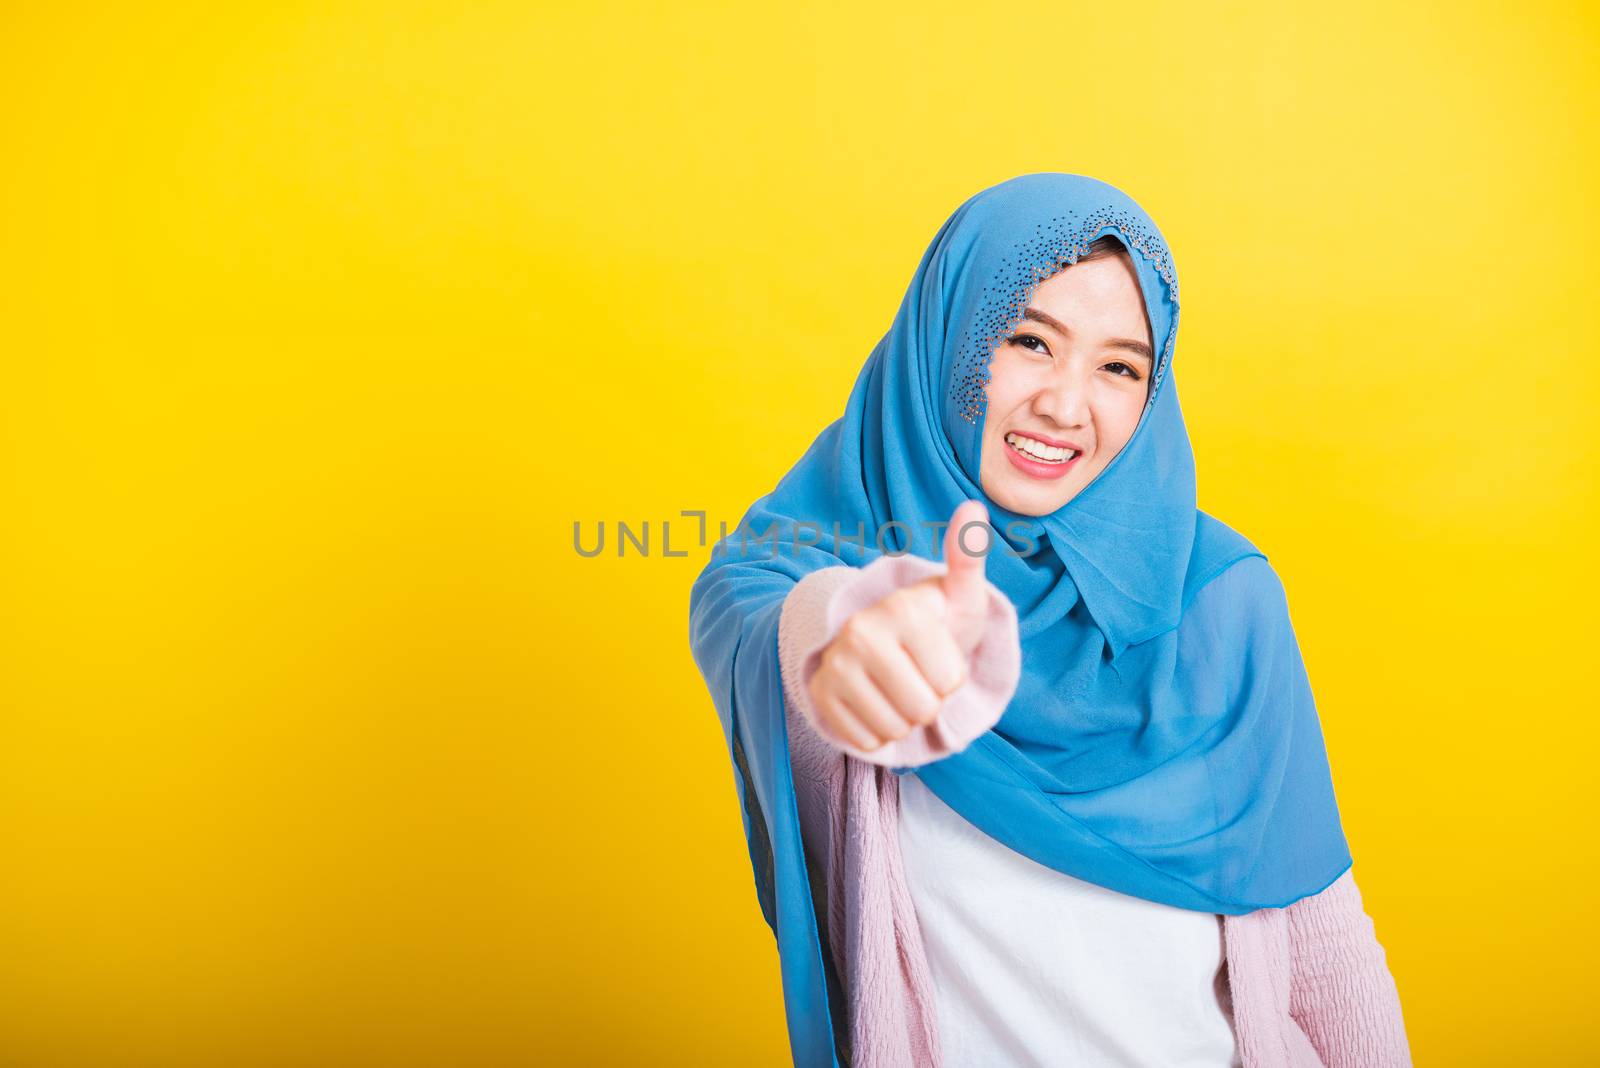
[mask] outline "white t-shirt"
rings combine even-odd
[[[1018,853],[973,826],[935,795],[912,771],[900,776],[899,840],[932,975],[941,1045],[948,1068],[1149,1068],[1236,1068],[1240,1065],[1226,989],[1220,917],[1146,901],[1070,877]]]

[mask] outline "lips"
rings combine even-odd
[[[1007,433],[1028,437],[1045,444],[1057,447],[1067,448],[1082,451],[1080,447],[1069,441],[1059,440],[1044,434],[1032,431],[1020,430],[1015,430]]]
[[[1007,433],[1004,439],[1009,446],[1034,459],[1049,463],[1068,463],[1082,453],[1082,449],[1073,443],[1046,438],[1022,432],[1013,431]]]
[[[1052,446],[1028,435],[1012,432],[1005,435],[1004,451],[1008,459],[1017,470],[1031,478],[1042,480],[1059,479],[1074,468],[1083,455],[1081,450],[1070,445]],[[1052,458],[1047,458],[1031,453],[1027,449],[1033,449]]]

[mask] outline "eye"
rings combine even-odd
[[[1044,341],[1033,334],[1019,334],[1008,338],[1007,342],[1021,346],[1026,342],[1035,342],[1041,347],[1036,349],[1024,346],[1029,351],[1044,355],[1050,355],[1048,348]]]
[[[1129,365],[1120,361],[1115,361],[1104,366],[1115,374],[1137,380],[1141,377],[1136,370]]]

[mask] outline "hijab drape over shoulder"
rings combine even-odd
[[[1022,643],[1022,678],[999,723],[961,752],[916,769],[924,783],[967,820],[1020,853],[1079,879],[1175,907],[1228,914],[1285,906],[1325,888],[1349,867],[1319,723],[1281,585],[1264,556],[1241,535],[1197,509],[1193,456],[1170,371],[1179,314],[1177,275],[1164,238],[1138,204],[1109,184],[1076,174],[1038,173],[1016,177],[972,196],[945,221],[921,258],[891,327],[866,360],[844,408],[771,492],[757,500],[693,584],[690,609],[691,645],[721,719],[730,748],[762,910],[777,937],[796,1063],[832,1063],[825,985],[790,774],[776,641],[783,598],[803,575],[828,565],[863,565],[885,552],[941,557],[940,523],[966,498],[984,499],[1003,540],[986,558],[986,576],[1015,604]],[[1024,517],[987,500],[978,481],[988,367],[994,349],[1014,329],[1036,286],[1108,234],[1127,246],[1158,352],[1146,407],[1129,442],[1085,489],[1050,516]]]

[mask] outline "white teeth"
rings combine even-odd
[[[1048,445],[1015,432],[1006,434],[1005,441],[1019,450],[1035,458],[1048,462],[1063,463],[1078,455],[1074,450]]]

